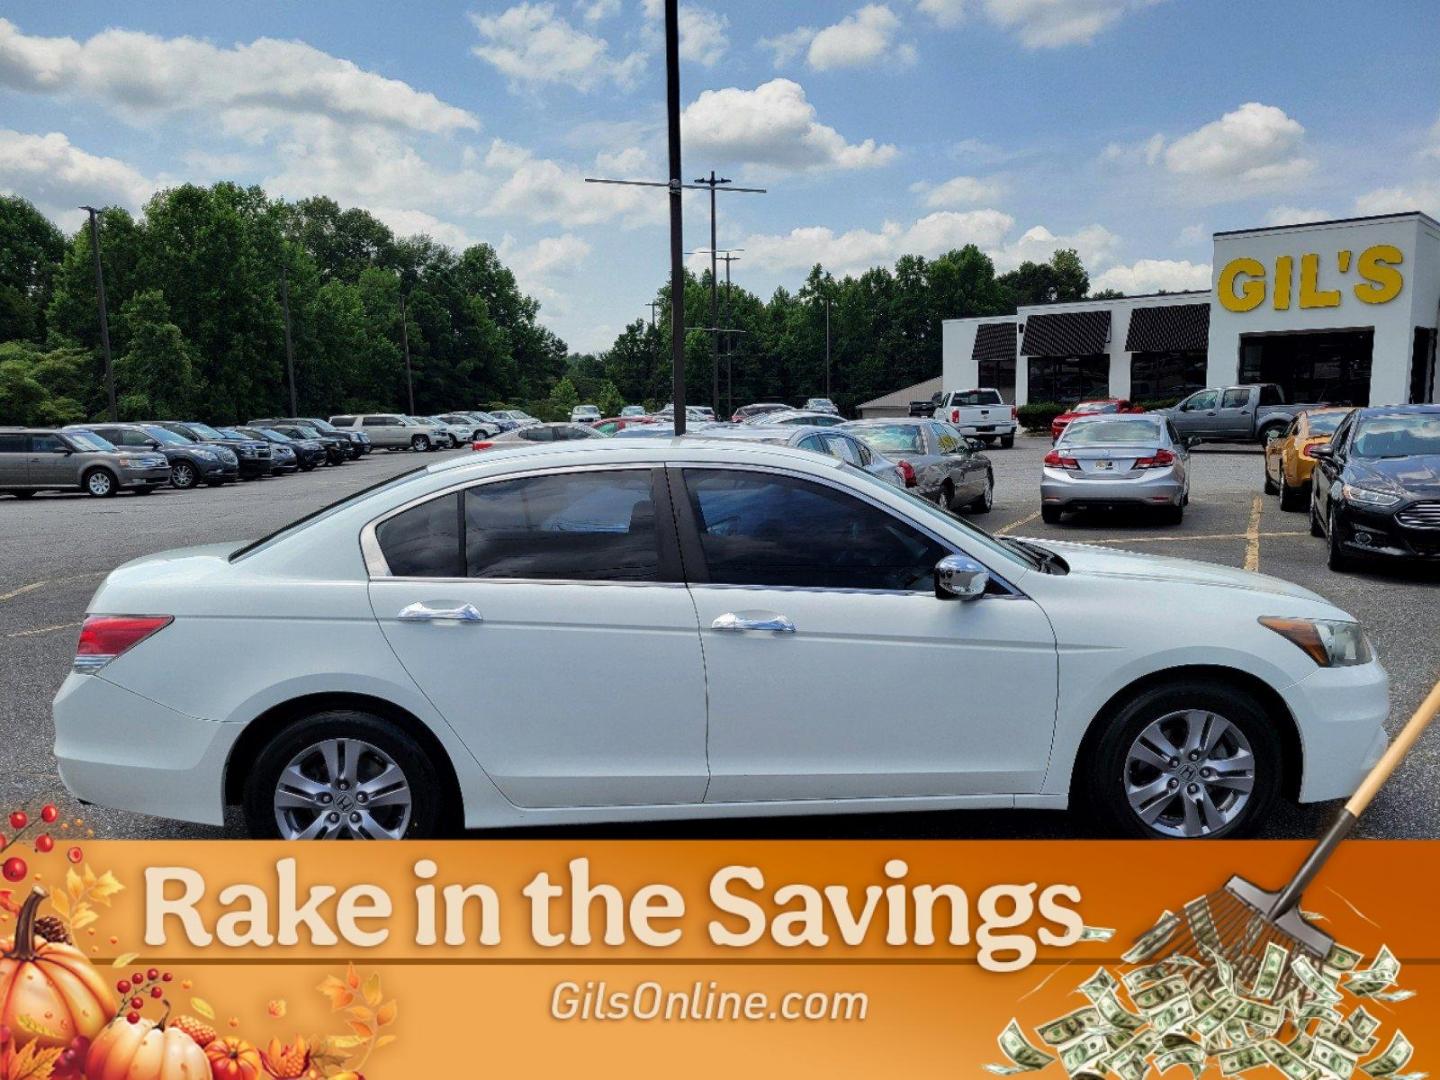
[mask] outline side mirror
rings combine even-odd
[[[1322,444],[1311,447],[1308,452],[1310,457],[1320,460],[1333,460],[1335,456],[1334,447],[1328,444]]]
[[[146,442],[147,446],[152,449],[161,449],[161,443],[157,440],[151,439]]]
[[[59,455],[68,456],[72,455],[74,451],[67,447],[60,447],[51,452]]]
[[[943,600],[975,600],[984,594],[990,581],[988,569],[967,556],[951,554],[942,559],[935,567],[934,580],[936,597]]]

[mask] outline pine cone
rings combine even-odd
[[[34,932],[50,943],[70,944],[72,940],[62,920],[55,916],[43,916],[35,920],[34,927]]]

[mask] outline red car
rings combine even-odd
[[[588,425],[607,435],[612,435],[616,432],[632,425],[645,425],[657,423],[657,418],[650,415],[639,416],[607,418],[593,421]]]
[[[1142,413],[1146,410],[1126,399],[1098,399],[1078,403],[1069,411],[1054,418],[1051,425],[1052,442],[1058,439],[1060,435],[1071,420],[1084,415],[1134,413]]]

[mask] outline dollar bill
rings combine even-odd
[[[1382,946],[1371,965],[1367,968],[1354,970],[1344,974],[1344,984],[1346,989],[1357,996],[1371,996],[1387,989],[1397,980],[1402,966],[1387,946]]]
[[[1165,1032],[1173,1031],[1196,1016],[1188,993],[1163,1007],[1150,1016],[1150,1022],[1154,1030]]]
[[[1051,1046],[1059,1046],[1069,1043],[1087,1032],[1095,1030],[1101,1026],[1100,1013],[1092,1006],[1086,1006],[1037,1027],[1036,1031],[1042,1041]]]
[[[1328,1005],[1336,1004],[1342,1000],[1342,995],[1314,966],[1307,956],[1296,956],[1291,965],[1291,970],[1310,995],[1312,1000],[1321,1002]]]
[[[1364,955],[1360,952],[1335,943],[1331,947],[1323,962],[1325,966],[1342,972],[1354,970]]]
[[[1040,1070],[1054,1061],[1055,1057],[1035,1047],[1026,1040],[1017,1020],[1013,1018],[997,1038],[999,1046],[1011,1064],[1007,1065],[987,1064],[985,1069],[995,1075],[1009,1076],[1024,1072]]]
[[[1209,948],[1219,950],[1220,941],[1207,900],[1203,897],[1185,906],[1185,912],[1190,922],[1192,933],[1198,943]]]
[[[1277,1031],[1284,1022],[1284,1012],[1279,1007],[1261,1002],[1242,998],[1233,1018],[1248,1024],[1252,1024],[1270,1033]]]
[[[1398,989],[1393,991],[1385,991],[1377,992],[1367,995],[1372,1000],[1388,1003],[1395,1003],[1407,1000],[1415,996],[1415,991],[1403,989]]]
[[[1218,1056],[1218,1062],[1222,1075],[1233,1076],[1262,1066],[1268,1063],[1266,1055],[1260,1045],[1251,1045],[1223,1051]]]
[[[1347,1080],[1353,1074],[1357,1061],[1357,1057],[1329,1040],[1322,1038],[1315,1038],[1309,1055],[1311,1060],[1325,1072],[1342,1080]]]
[[[1122,981],[1127,990],[1132,992],[1137,989],[1150,983],[1157,982],[1168,976],[1172,968],[1165,960],[1136,968],[1122,976]]]
[[[1407,1064],[1413,1055],[1413,1047],[1403,1033],[1397,1030],[1385,1051],[1377,1057],[1367,1062],[1361,1063],[1360,1068],[1369,1075],[1375,1077],[1389,1077]]]
[[[1100,996],[1114,991],[1118,984],[1116,980],[1106,968],[1101,967],[1090,977],[1077,986],[1077,990],[1093,1002]]]
[[[1152,928],[1144,933],[1121,957],[1128,964],[1136,964],[1146,960],[1155,955],[1173,939],[1182,921],[1174,913],[1166,911]]]
[[[1179,1065],[1183,1065],[1189,1068],[1193,1077],[1198,1078],[1205,1067],[1206,1057],[1204,1050],[1200,1047],[1193,1044],[1187,1047],[1177,1047],[1157,1056],[1155,1063],[1156,1069],[1162,1074]]]
[[[1316,1035],[1326,1039],[1350,1053],[1358,1056],[1367,1053],[1373,1049],[1378,1040],[1376,1036],[1370,1034],[1362,1035],[1346,1024],[1337,1024],[1321,1023],[1316,1030]]]
[[[1263,1001],[1268,1001],[1272,998],[1289,961],[1289,950],[1275,942],[1267,942],[1265,949],[1252,989],[1252,996]]]
[[[1124,1031],[1132,1032],[1144,1026],[1146,1022],[1143,1018],[1136,1016],[1124,1007],[1113,991],[1101,995],[1095,999],[1095,1007],[1104,1022],[1114,1028]]]
[[[1381,1021],[1366,1010],[1363,1005],[1355,1007],[1346,1020],[1346,1026],[1357,1035],[1364,1037],[1370,1036],[1380,1027]]]
[[[1210,960],[1216,977],[1220,984],[1228,991],[1233,992],[1235,988],[1235,982],[1233,968],[1219,951],[1203,947]]]
[[[1093,941],[1108,942],[1113,938],[1116,932],[1114,928],[1083,926],[1078,941]]]
[[[1192,1029],[1204,1039],[1222,1029],[1224,1024],[1233,1017],[1240,1006],[1239,999],[1230,998],[1218,1003],[1197,1016]]]
[[[1103,1035],[1089,1033],[1061,1051],[1061,1063],[1065,1070],[1073,1076],[1103,1056],[1111,1052],[1111,1047]]]
[[[1317,1070],[1290,1049],[1274,1039],[1270,1039],[1260,1044],[1265,1056],[1271,1063],[1291,1080],[1310,1080],[1317,1075]]]
[[[1188,995],[1188,984],[1182,976],[1169,976],[1160,982],[1140,989],[1131,995],[1132,1000],[1141,1011],[1149,1014],[1161,1008],[1182,995]]]

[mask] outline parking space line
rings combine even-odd
[[[1252,509],[1246,535],[1246,551],[1244,569],[1250,572],[1258,572],[1260,556],[1260,519],[1263,511],[1264,501],[1261,495],[1257,494],[1253,497]]]
[[[6,634],[6,638],[16,638],[40,635],[66,629],[77,628],[83,624],[79,622],[70,622],[62,624],[57,624],[52,626],[12,632]]]
[[[0,595],[0,603],[9,600],[36,589],[43,587],[48,581],[42,580],[21,586],[9,592]]]
[[[1090,544],[1127,544],[1227,540],[1250,540],[1252,535],[1248,532],[1238,533],[1220,534],[1173,534],[1085,539],[1079,542]],[[1308,532],[1300,530],[1257,533],[1257,537],[1264,538],[1308,536]]]
[[[996,530],[996,535],[1006,535],[1010,533],[1015,529],[1030,523],[1037,519],[1041,516],[1041,511],[1037,510],[1029,515],[1010,524]]]

